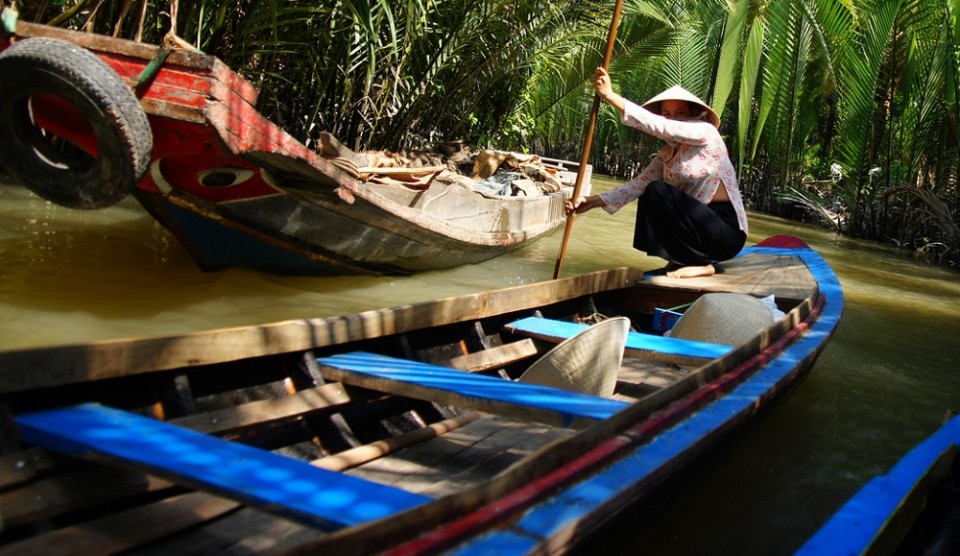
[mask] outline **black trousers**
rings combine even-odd
[[[716,202],[706,205],[675,187],[659,180],[649,184],[638,200],[637,215],[633,245],[637,249],[672,262],[690,266],[701,266],[730,259],[738,254],[745,244],[746,234],[740,230],[734,208],[730,202]]]

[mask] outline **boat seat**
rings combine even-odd
[[[315,467],[306,462],[102,405],[90,403],[21,415],[15,418],[24,442],[70,455],[145,471],[190,487],[200,489],[310,525],[330,530],[356,525],[397,513],[429,502],[432,498],[355,477]]]
[[[626,403],[587,394],[532,384],[515,382],[487,375],[475,374],[436,365],[364,352],[354,352],[317,359],[323,378],[379,391],[489,412],[519,419],[529,419],[570,428],[582,428],[609,417],[626,407]]]
[[[686,364],[702,362],[720,357],[732,350],[733,346],[661,336],[633,331],[628,331],[625,347],[625,356],[681,364]],[[523,335],[555,343],[562,341],[588,329],[590,325],[539,317],[528,317],[510,323],[504,326],[506,331],[519,335]]]

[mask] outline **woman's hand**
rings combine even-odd
[[[602,67],[597,67],[595,73],[595,77],[593,85],[597,93],[605,100],[614,95],[612,87],[611,79],[608,72]]]
[[[568,215],[575,212],[579,214],[604,205],[598,196],[594,195],[587,197],[579,197],[575,200],[565,200],[565,208]]]
[[[624,108],[624,98],[613,91],[611,79],[609,73],[602,67],[597,67],[593,85],[597,93],[602,99],[622,112]]]

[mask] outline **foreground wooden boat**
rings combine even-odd
[[[350,159],[320,155],[279,128],[256,111],[257,90],[215,57],[185,49],[173,39],[162,47],[20,22],[13,37],[0,35],[0,122],[0,166],[43,198],[68,207],[91,209],[111,205],[131,193],[176,238],[204,271],[243,266],[284,274],[326,275],[349,274],[402,274],[479,262],[518,249],[558,229],[565,221],[564,200],[571,195],[580,164],[556,160],[541,160],[550,184],[541,195],[488,195],[472,186],[473,181],[442,166],[407,168],[359,167]],[[583,169],[584,192],[590,189],[590,167]]]
[[[910,451],[887,473],[871,480],[834,514],[826,524],[797,552],[797,556],[896,554],[950,555],[960,553],[960,496],[958,448],[960,444],[960,416],[953,414],[941,428]]]
[[[681,472],[751,418],[809,370],[838,325],[844,299],[836,276],[819,255],[796,238],[779,236],[748,248],[713,277],[677,280],[625,268],[347,316],[204,332],[169,338],[136,339],[0,353],[5,456],[0,457],[1,554],[113,553],[162,553],[279,552],[301,554],[434,553],[438,552],[519,554],[563,551],[584,541],[625,508],[639,502],[653,502]],[[764,305],[769,324],[734,346],[675,336],[711,292],[739,292],[738,301],[773,295],[784,316],[776,320]],[[567,346],[591,346],[617,355],[608,396],[546,386],[525,377]],[[657,310],[693,303],[665,337],[651,332]],[[583,370],[587,379],[602,374],[598,364],[556,366],[560,372]],[[746,325],[745,314],[733,313],[728,332]],[[557,345],[569,327],[587,331]],[[579,343],[597,330],[604,330],[599,342]],[[618,344],[609,330],[624,323]]]

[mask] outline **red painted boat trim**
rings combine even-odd
[[[759,247],[784,248],[809,248],[809,245],[797,237],[789,235],[777,235],[765,239],[756,245]]]
[[[600,444],[582,456],[550,472],[508,495],[438,529],[384,552],[394,556],[402,556],[432,552],[451,546],[468,535],[487,529],[534,504],[565,484],[571,483],[594,468],[604,464],[624,451],[650,440],[652,436],[669,427],[733,388],[769,362],[806,332],[819,317],[826,298],[821,294],[807,318],[757,355],[684,398],[668,406],[641,423],[625,431],[629,438],[619,435]]]

